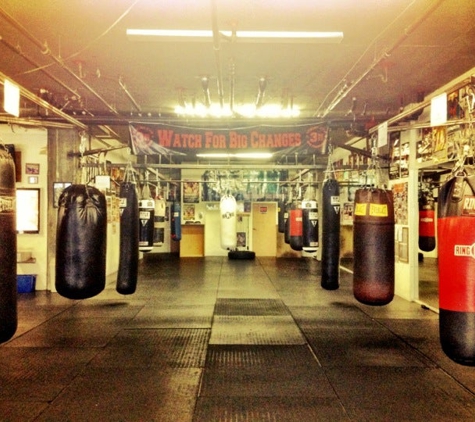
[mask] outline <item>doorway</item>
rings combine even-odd
[[[275,257],[277,253],[277,203],[252,203],[252,246],[256,256]]]

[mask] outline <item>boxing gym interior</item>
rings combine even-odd
[[[203,0],[33,1],[3,0],[0,6],[0,412],[0,421],[223,421],[473,421],[475,417],[475,180],[475,53],[475,9],[471,0],[319,0]]]

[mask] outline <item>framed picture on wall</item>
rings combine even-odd
[[[26,163],[25,166],[25,173],[31,175],[38,175],[40,172],[40,165],[37,163]]]

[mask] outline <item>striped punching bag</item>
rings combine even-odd
[[[105,288],[106,276],[107,209],[105,195],[93,186],[74,184],[64,189],[59,199],[56,247],[56,275],[55,284],[57,292],[64,297],[71,299],[86,299],[97,295]]]
[[[317,251],[319,244],[318,210],[316,201],[310,200],[312,201],[302,201],[302,248],[305,252],[312,253]]]
[[[323,183],[322,192],[322,265],[321,287],[327,290],[335,290],[339,288],[339,274],[340,252],[340,208],[339,185],[336,179],[328,179]]]
[[[231,250],[236,248],[237,242],[237,206],[235,198],[231,195],[225,195],[221,198],[220,205],[221,229],[221,248]]]
[[[440,190],[438,200],[438,220],[437,224],[438,242],[439,298],[439,326],[441,346],[446,355],[454,361],[462,365],[475,366],[475,195],[475,168],[471,166],[465,166],[464,170],[445,183]]]
[[[394,294],[394,223],[395,225],[393,198],[392,191],[375,188],[357,189],[355,195],[354,218],[354,236],[353,240],[354,260],[353,289],[354,296],[359,302],[369,305],[386,305],[392,301]]]
[[[9,153],[4,149],[0,147],[0,259],[0,343],[5,342],[12,338],[16,331],[17,327],[17,295],[16,262],[17,252],[15,210],[15,167],[13,159]]]
[[[138,275],[139,247],[139,211],[137,191],[135,183],[127,182],[122,182],[120,186],[119,196],[120,200],[120,240],[119,263],[116,284],[116,292],[126,295],[135,293]]]

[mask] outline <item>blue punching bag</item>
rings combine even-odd
[[[179,202],[173,202],[171,208],[171,236],[172,240],[176,241],[180,241],[182,236],[181,229],[181,207]]]

